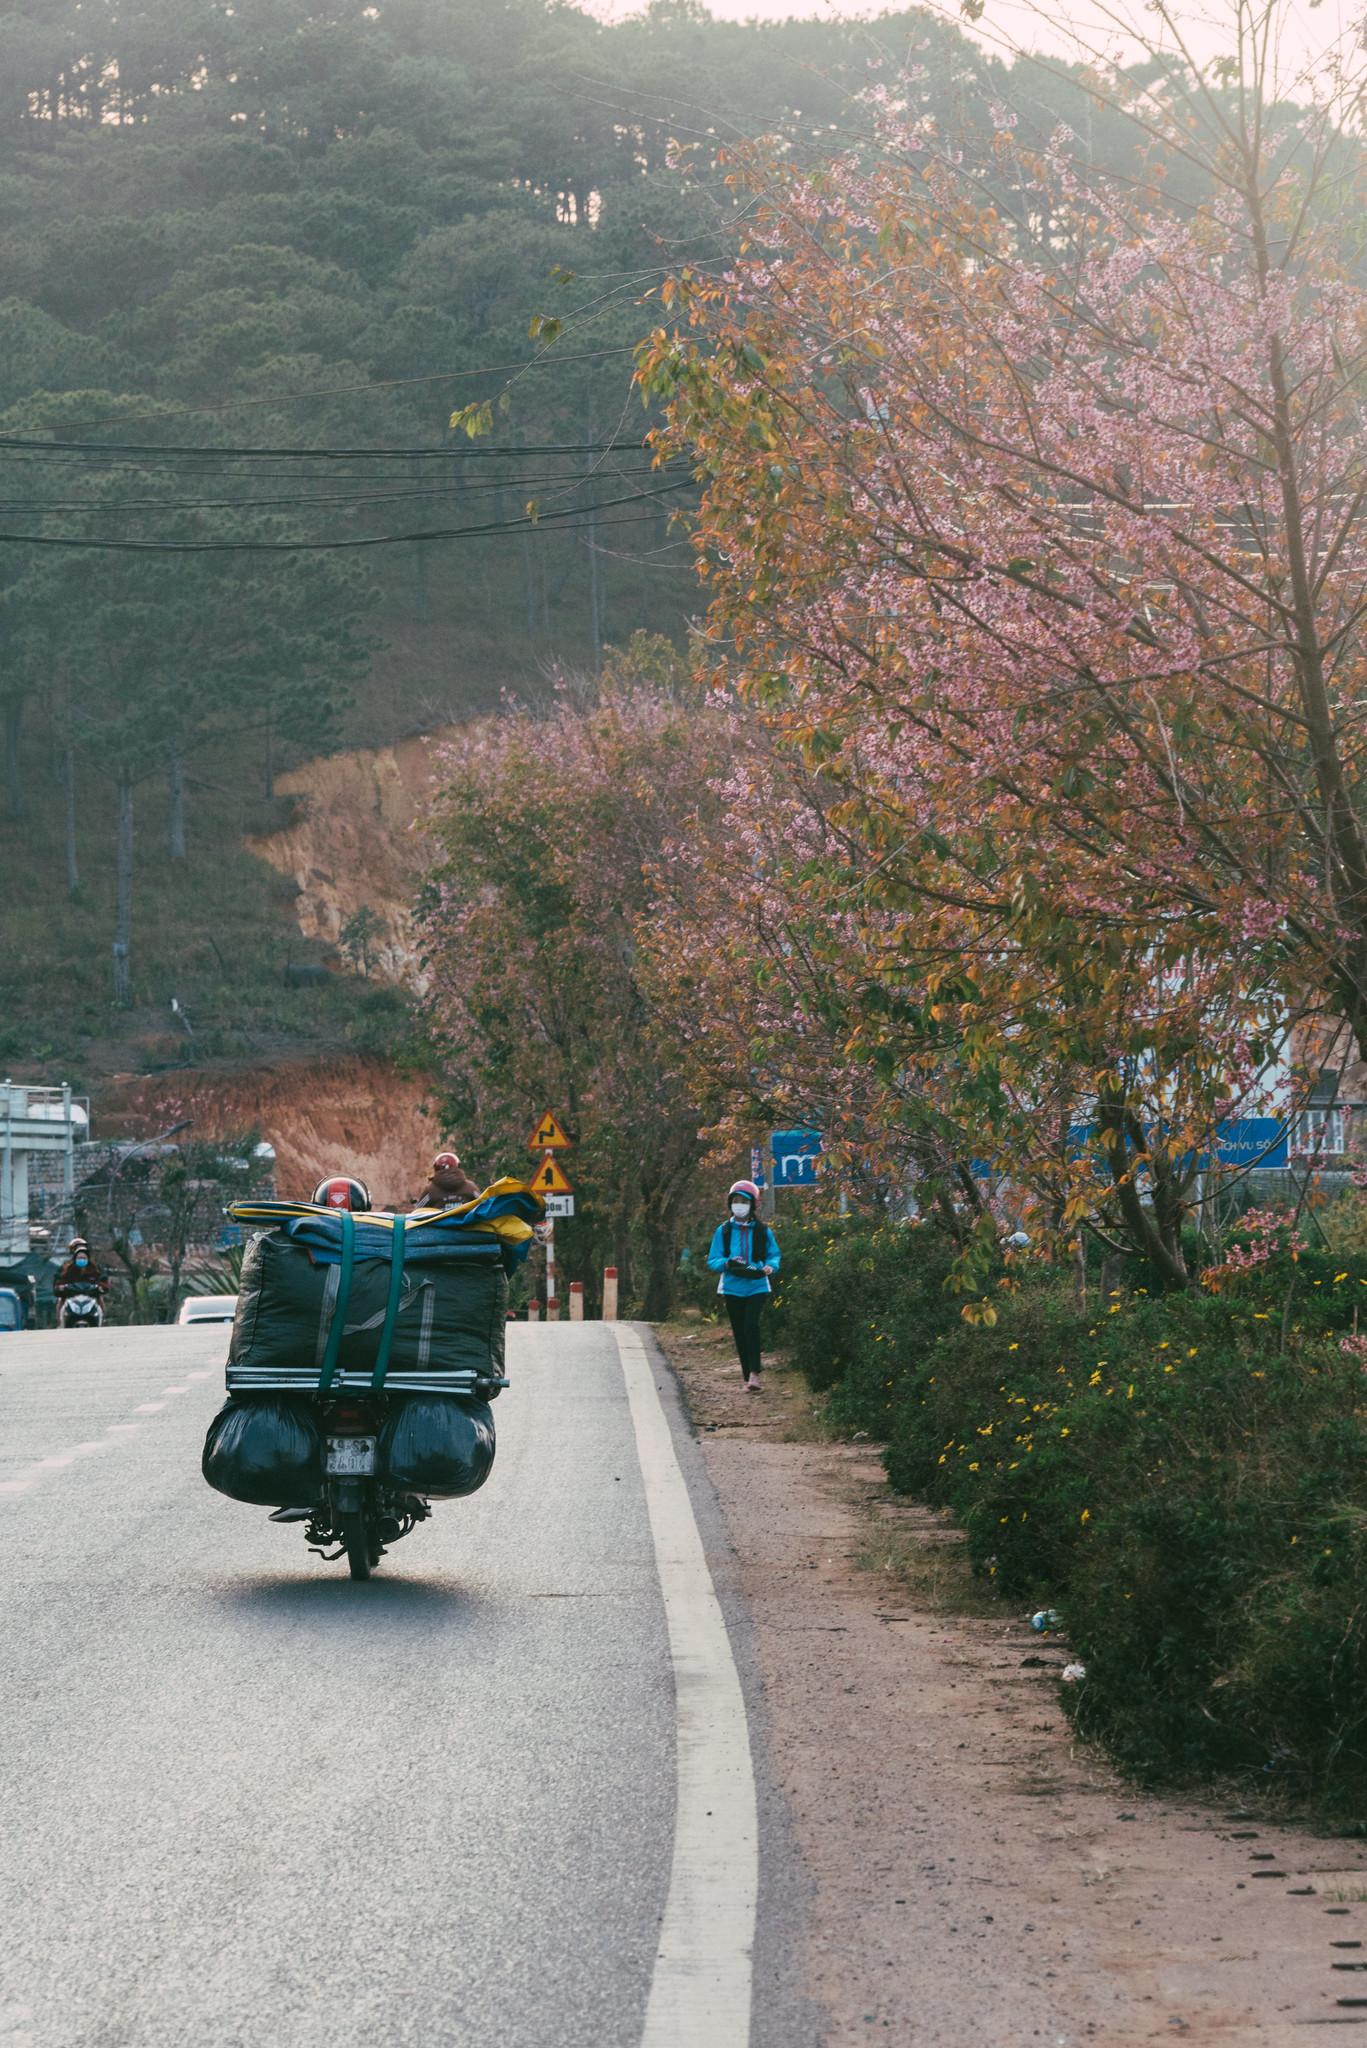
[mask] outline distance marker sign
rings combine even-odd
[[[555,1113],[547,1113],[540,1121],[528,1141],[528,1149],[533,1152],[545,1152],[568,1148],[571,1143]]]

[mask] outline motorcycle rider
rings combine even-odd
[[[69,1242],[67,1259],[59,1270],[54,1283],[54,1294],[59,1305],[69,1294],[88,1293],[102,1301],[109,1288],[109,1279],[92,1256],[88,1242],[82,1237],[75,1237]]]
[[[311,1198],[313,1204],[339,1210],[348,1210],[354,1213],[370,1212],[372,1206],[370,1193],[365,1184],[353,1177],[345,1175],[335,1175],[318,1182]]]
[[[453,1150],[439,1152],[433,1163],[432,1172],[427,1186],[414,1205],[418,1208],[440,1210],[477,1199],[481,1190],[463,1167],[460,1158]]]

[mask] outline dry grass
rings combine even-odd
[[[961,1537],[920,1510],[915,1521],[891,1526],[875,1522],[856,1556],[857,1566],[895,1585],[922,1610],[933,1613],[999,1618],[1002,1604],[992,1591],[972,1574]]]

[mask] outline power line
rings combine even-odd
[[[216,480],[247,485],[281,481],[352,482],[369,485],[410,483],[413,479],[413,465],[395,457],[391,467],[365,465],[350,469],[341,462],[317,470],[278,459],[244,467],[233,465],[231,458],[221,464],[204,459],[171,472],[179,483],[188,480]],[[108,461],[95,462],[83,455],[64,457],[58,448],[17,449],[0,447],[0,465],[6,461],[23,466],[10,478],[31,473],[30,465],[86,475],[97,481],[112,480],[122,471],[145,477],[150,465],[136,457],[114,456]],[[627,454],[645,453],[644,449],[632,443],[618,451]],[[503,480],[516,484],[518,476],[510,472]],[[535,449],[521,452],[535,455]]]
[[[37,514],[160,511],[255,511],[267,508],[381,504],[428,498],[472,497],[540,485],[581,483],[585,479],[560,472],[545,472],[482,481],[371,492],[299,494],[277,497],[137,499],[35,500],[16,497],[0,498],[0,511],[20,511]],[[601,475],[622,480],[659,473],[650,464],[603,471]]]
[[[528,444],[522,447],[485,445],[473,442],[430,447],[312,448],[306,446],[274,447],[229,447],[210,445],[62,442],[25,437],[0,436],[0,454],[9,453],[150,459],[205,458],[217,460],[294,459],[324,460],[401,459],[408,461],[517,459],[529,456],[585,456],[606,454],[629,444],[604,441],[563,444]],[[631,452],[642,452],[644,444],[631,443]]]
[[[651,500],[692,488],[691,478],[650,491],[630,493],[589,506],[553,508],[537,516],[456,528],[438,528],[405,533],[318,540],[162,541],[125,540],[103,537],[0,532],[0,544],[121,552],[184,553],[299,552],[335,551],[483,537],[506,533],[532,533],[549,529],[564,530],[578,526],[643,523],[639,520],[600,520],[599,513],[614,506]]]
[[[229,399],[162,408],[142,413],[58,423],[57,431],[127,424],[140,421],[238,409],[252,409],[385,390],[526,371],[537,367],[547,351],[543,350],[529,360],[392,379],[374,380],[246,399]],[[631,344],[556,356],[557,365],[582,362],[635,352]]]

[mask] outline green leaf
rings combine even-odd
[[[463,431],[469,439],[473,440],[491,432],[493,425],[493,406],[490,400],[472,402],[452,413],[448,423],[451,431]]]

